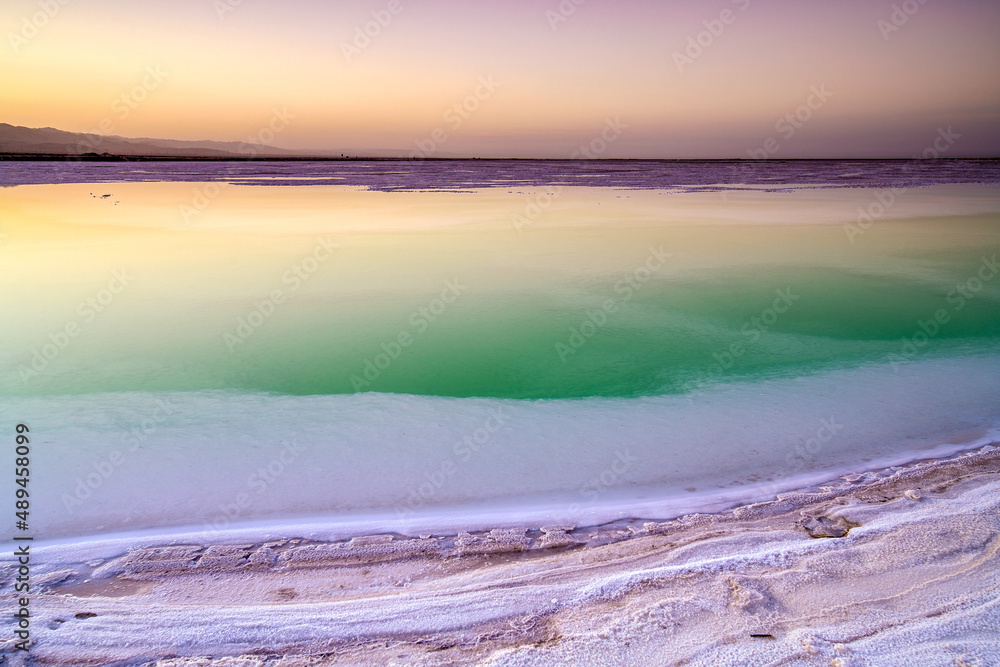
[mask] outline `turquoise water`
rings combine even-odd
[[[215,526],[259,518],[316,515],[334,519],[381,511],[406,522],[442,508],[524,503],[568,522],[607,520],[642,502],[646,513],[664,515],[747,488],[748,498],[813,476],[916,456],[914,452],[976,440],[1000,424],[1000,192],[995,186],[938,186],[905,191],[893,209],[858,235],[857,210],[876,200],[869,189],[673,193],[568,187],[525,227],[513,223],[543,191],[372,192],[348,188],[227,186],[192,222],[177,213],[196,185],[185,183],[100,184],[122,203],[113,208],[89,194],[94,184],[21,186],[0,191],[4,234],[0,389],[4,420],[28,420],[47,440],[38,461],[39,519],[55,535],[190,523]],[[305,449],[260,489],[259,468],[273,463],[290,441]],[[254,502],[228,511],[242,492]]]
[[[697,283],[649,285],[612,313],[603,311],[602,304],[616,297],[611,281],[583,286],[570,297],[556,298],[526,294],[478,300],[470,295],[395,359],[380,345],[394,340],[392,327],[376,328],[349,337],[334,317],[314,317],[308,335],[294,336],[282,331],[256,343],[250,369],[220,359],[217,382],[204,385],[301,395],[347,393],[357,389],[430,396],[524,398],[632,397],[685,392],[695,382],[805,374],[824,368],[868,362],[903,352],[904,340],[919,334],[919,322],[948,307],[949,284],[919,284],[903,276],[874,276],[822,269],[779,268],[766,275],[725,273]],[[948,320],[920,351],[925,354],[995,349],[1000,330],[1000,302],[981,295],[956,312],[952,305]],[[975,274],[977,257],[949,260],[946,271],[956,277]],[[195,383],[181,376],[164,389],[194,388]],[[121,381],[104,385],[104,389],[135,389]],[[774,300],[788,310],[772,319]],[[384,370],[375,365],[393,359]]]
[[[208,243],[197,230],[136,230],[128,218],[111,232],[88,221],[74,226],[80,254],[96,244],[109,250],[99,257],[75,256],[69,262],[96,279],[52,283],[44,264],[68,260],[35,243],[29,269],[46,281],[21,287],[18,317],[5,334],[9,354],[0,389],[9,395],[122,391],[234,390],[299,395],[341,394],[362,391],[452,397],[533,398],[634,397],[681,393],[710,382],[799,375],[902,356],[917,336],[920,356],[995,350],[1000,332],[1000,284],[994,259],[1000,251],[1000,229],[996,215],[935,216],[887,221],[852,244],[840,225],[656,224],[656,219],[629,220],[630,204],[620,204],[611,221],[578,212],[575,225],[517,234],[503,219],[457,230],[342,232],[330,225],[333,256],[290,273],[288,269],[310,258],[315,241],[274,213],[246,229],[221,228]],[[99,314],[83,304],[99,293],[118,266],[135,278]],[[78,322],[84,333],[51,360],[38,357],[52,352],[65,322]],[[473,196],[456,203],[471,208],[485,205]],[[394,213],[405,220],[410,214],[405,200]],[[781,208],[783,195],[773,194],[773,206]],[[669,221],[669,200],[661,213]],[[311,213],[324,215],[322,202]],[[243,215],[238,204],[229,215]]]

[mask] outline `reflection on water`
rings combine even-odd
[[[551,521],[595,521],[620,516],[644,502],[646,517],[774,489],[877,460],[903,460],[971,429],[987,430],[1000,423],[1000,282],[995,259],[1000,249],[1000,187],[946,184],[900,192],[894,205],[858,229],[858,210],[868,210],[880,193],[861,189],[678,193],[574,187],[454,192],[380,192],[345,186],[279,187],[166,182],[42,185],[0,189],[0,312],[0,391],[6,411],[43,429],[46,446],[38,455],[36,521],[52,535],[316,514],[339,519],[370,511],[414,519],[445,506],[524,502],[547,507]]]
[[[1000,248],[1000,228],[996,214],[885,218],[854,239],[834,219],[849,216],[871,194],[856,190],[785,194],[673,195],[593,189],[564,189],[527,229],[511,223],[525,199],[494,190],[480,193],[381,193],[334,187],[288,188],[226,187],[187,224],[180,209],[199,187],[188,184],[117,184],[110,187],[121,206],[92,197],[88,185],[38,186],[7,191],[7,246],[5,307],[17,315],[4,330],[2,392],[14,394],[157,390],[233,389],[303,395],[372,391],[443,396],[520,398],[627,397],[682,392],[717,381],[799,375],[907,354],[916,343],[924,356],[993,350],[1000,330],[1000,281],[991,281],[990,257]],[[982,209],[983,189],[970,188],[967,198]],[[795,215],[827,220],[827,224],[793,224]],[[986,277],[973,295],[962,285]],[[952,207],[962,212],[969,203],[953,195]],[[920,190],[911,199],[935,196]]]

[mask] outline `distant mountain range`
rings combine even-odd
[[[236,158],[262,157],[285,158],[306,157],[341,158],[342,152],[322,151],[289,150],[266,145],[235,142],[203,141],[184,141],[149,138],[130,138],[119,136],[69,132],[52,128],[30,128],[0,123],[0,153],[59,155],[82,155],[93,154],[114,156]],[[351,157],[402,157],[407,151],[373,150],[360,153],[352,152]]]

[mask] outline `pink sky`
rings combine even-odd
[[[523,0],[474,4],[455,0],[379,0],[356,2],[237,0],[111,1],[9,0],[0,11],[6,44],[0,45],[0,123],[93,132],[102,124],[121,136],[244,141],[253,137],[281,147],[360,152],[366,150],[427,151],[434,155],[570,157],[583,146],[598,147],[600,157],[709,158],[763,156],[776,157],[911,157],[932,146],[941,128],[957,136],[948,156],[1000,156],[1000,3],[968,0],[838,1],[725,0],[701,1]]]

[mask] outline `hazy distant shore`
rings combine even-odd
[[[101,153],[0,152],[0,159],[35,161],[74,161],[92,159],[140,161],[290,161],[294,162],[309,161],[389,161],[408,160],[444,162],[453,161],[486,161],[499,162],[516,161],[539,162],[579,162],[583,163],[606,162],[665,162],[688,163],[737,162],[753,163],[808,162],[901,162],[914,162],[913,158],[895,157],[871,158],[772,158],[765,160],[740,157],[716,158],[605,158],[595,159],[583,157],[574,158],[502,157],[427,156],[423,157],[408,157],[403,152],[394,156],[372,156],[361,154],[352,156],[310,155],[212,155]],[[935,162],[1000,162],[1000,156],[994,157],[936,157]]]
[[[153,162],[166,161],[235,162],[287,161],[291,162],[312,161],[344,161],[361,159],[366,160],[391,160],[400,158],[353,158],[331,157],[302,157],[298,156],[290,157],[268,156],[209,156],[187,155],[160,155],[152,154],[148,155],[93,153],[72,154],[58,153],[0,153],[0,160],[17,161],[106,161]]]

